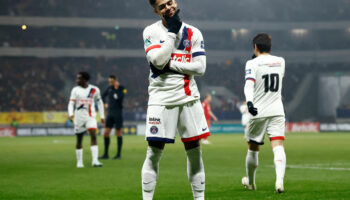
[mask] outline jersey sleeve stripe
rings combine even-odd
[[[205,52],[196,52],[192,54],[192,57],[198,57],[196,56],[206,55]]]
[[[161,45],[157,44],[159,45],[153,45],[149,47],[145,50],[146,54],[151,50],[157,48],[161,48]]]
[[[77,100],[75,99],[71,99],[69,100],[75,102]]]
[[[246,81],[249,80],[253,81],[255,83],[257,81],[253,78],[246,78]]]

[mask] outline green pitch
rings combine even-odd
[[[53,200],[57,199],[64,200],[132,200],[141,199],[141,185],[140,174],[146,150],[146,143],[143,137],[135,136],[125,136],[123,160],[101,160],[105,165],[101,168],[92,168],[88,137],[84,137],[84,159],[85,169],[75,169],[75,153],[74,149],[75,137],[62,137],[34,137],[0,138],[0,200],[16,199],[21,200]],[[316,134],[305,133],[301,134],[288,134],[286,142],[287,166],[285,184],[286,193],[280,194],[274,194],[274,180],[275,176],[272,159],[273,155],[268,140],[262,148],[259,157],[259,167],[257,173],[257,191],[246,191],[240,183],[242,176],[246,174],[244,166],[246,151],[246,144],[242,135],[214,135],[210,137],[212,145],[203,146],[203,153],[206,175],[206,199],[218,200],[225,199],[288,199],[293,200],[350,199],[350,134],[342,133]],[[160,163],[160,173],[154,199],[193,199],[186,173],[186,159],[182,143],[178,138],[175,145],[167,145]],[[115,137],[113,137],[110,154],[115,155]],[[99,137],[100,154],[103,148],[102,137]]]

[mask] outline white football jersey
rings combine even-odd
[[[71,92],[70,101],[74,102],[75,104],[74,115],[75,119],[82,117],[83,118],[87,117],[91,117],[96,118],[95,101],[100,101],[101,99],[100,91],[98,87],[93,85],[89,84],[87,88],[82,88],[84,87],[78,86],[74,87]],[[100,114],[104,112],[102,107],[102,109],[100,112]],[[74,113],[69,113],[70,117]],[[104,115],[101,115],[102,118],[104,118]]]
[[[245,79],[247,80],[255,81],[253,105],[258,109],[258,114],[251,118],[257,118],[273,116],[285,115],[282,100],[282,82],[285,72],[285,60],[281,57],[270,55],[260,55],[254,59],[250,60],[246,63],[246,72]]]
[[[148,90],[149,94],[149,100],[148,105],[180,105],[191,101],[200,99],[200,94],[198,90],[196,82],[193,76],[176,73],[167,73],[159,75],[153,74],[150,69],[149,82],[149,86]],[[175,47],[172,52],[171,56],[171,60],[174,61],[186,63],[191,63],[192,59],[197,56],[205,55],[204,44],[203,38],[201,32],[196,28],[188,24],[182,23],[182,27],[176,37],[175,43]],[[159,21],[147,27],[143,31],[144,46],[146,54],[151,50],[157,48],[161,48],[162,45],[167,37],[168,31],[161,21]],[[151,64],[149,60],[147,61]]]

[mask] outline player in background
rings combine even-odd
[[[248,142],[248,151],[246,157],[246,173],[247,177],[242,177],[242,184],[250,190],[256,190],[255,179],[255,175],[258,164],[258,160],[259,146],[264,144],[264,137],[267,132],[270,139],[274,155],[274,160],[276,175],[275,190],[278,194],[284,192],[284,179],[286,164],[286,156],[283,144],[285,137],[285,116],[281,93],[282,89],[282,82],[285,72],[285,60],[281,57],[270,55],[272,43],[271,36],[265,33],[261,33],[254,37],[253,42],[255,58],[251,60],[247,61],[245,69],[245,84],[244,91],[247,103],[248,111],[252,115],[247,127],[247,132],[244,134]]]
[[[210,128],[211,124],[211,119],[212,117],[214,121],[218,121],[217,117],[214,114],[211,109],[211,105],[210,105],[212,97],[210,94],[206,94],[206,95],[202,103],[202,105],[204,112],[207,123],[209,128]],[[202,143],[205,144],[211,144],[211,143],[207,138],[209,137],[205,137],[202,139]]]
[[[69,119],[74,121],[74,130],[77,136],[76,153],[77,163],[77,167],[80,168],[84,167],[83,162],[83,154],[82,143],[83,137],[86,131],[90,134],[91,140],[92,166],[95,167],[100,167],[103,165],[98,160],[98,149],[96,135],[97,123],[96,119],[95,102],[97,102],[98,108],[100,114],[101,122],[104,123],[104,110],[99,88],[95,86],[88,83],[90,77],[89,73],[85,72],[78,72],[76,82],[78,86],[74,87],[71,92],[70,99],[68,106]]]
[[[110,135],[111,130],[114,126],[116,130],[117,142],[117,153],[114,159],[121,159],[121,152],[123,140],[122,134],[123,120],[123,103],[124,97],[127,91],[119,82],[115,75],[109,75],[109,87],[105,91],[102,96],[108,113],[107,114],[106,123],[104,131],[104,154],[99,159],[109,159],[108,151],[109,153]]]
[[[158,166],[165,143],[174,143],[175,135],[178,131],[185,148],[187,157],[187,173],[192,189],[194,199],[199,200],[204,199],[205,183],[205,178],[204,167],[201,154],[200,139],[210,134],[200,101],[200,96],[194,76],[201,76],[205,73],[206,65],[206,59],[202,34],[198,29],[181,21],[179,16],[179,12],[176,0],[149,0],[154,12],[159,16],[161,20],[145,28],[143,33],[144,45],[147,59],[150,65],[149,86],[148,90],[149,96],[146,125],[146,139],[148,142],[148,147],[145,160],[142,169],[142,194],[144,200],[153,199],[153,196],[158,176]]]
[[[250,114],[248,110],[247,103],[245,100],[239,107],[238,107],[242,115],[241,118],[241,124],[242,124],[244,128],[244,132],[248,131],[246,129],[250,119]]]

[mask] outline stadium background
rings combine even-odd
[[[128,92],[124,106],[126,125],[125,133],[130,135],[143,134],[144,128],[149,68],[144,55],[142,36],[143,28],[158,19],[148,5],[148,1],[134,0],[72,0],[3,0],[0,5],[0,136],[55,136],[50,139],[46,137],[0,138],[0,143],[5,144],[11,149],[19,143],[24,144],[32,140],[74,141],[73,136],[57,137],[55,135],[72,135],[73,131],[67,119],[67,107],[70,90],[75,84],[75,76],[78,71],[85,70],[92,74],[91,83],[98,85],[102,91],[107,87],[107,77],[112,73],[118,76],[121,83],[127,87]],[[284,80],[283,99],[285,106],[288,132],[302,132],[296,135],[295,142],[312,137],[312,143],[317,144],[325,135],[330,138],[339,137],[349,146],[349,135],[328,132],[349,132],[350,125],[350,0],[344,0],[292,0],[288,1],[270,0],[250,0],[240,1],[218,0],[178,0],[183,20],[198,27],[204,36],[207,54],[207,70],[205,76],[196,78],[202,95],[210,92],[213,96],[212,109],[219,119],[213,126],[212,133],[242,133],[242,128],[239,124],[241,116],[237,107],[243,101],[244,69],[245,62],[252,56],[251,37],[260,32],[267,32],[273,36],[273,54],[286,58],[286,75]],[[240,138],[240,136],[230,135],[217,135],[213,140],[229,148],[229,144],[222,144],[222,137]],[[349,166],[350,162],[349,158],[335,161]],[[5,162],[10,169],[15,164],[1,159],[0,164]],[[145,149],[140,149],[140,162],[142,162]],[[136,145],[143,144],[139,137],[129,139],[139,141]],[[6,192],[2,191],[3,196],[11,199]],[[5,145],[0,145],[0,149],[4,150]],[[66,155],[72,157],[67,149]],[[305,132],[317,132],[311,135]],[[333,150],[340,144],[334,144]],[[212,194],[213,200],[218,197]]]

